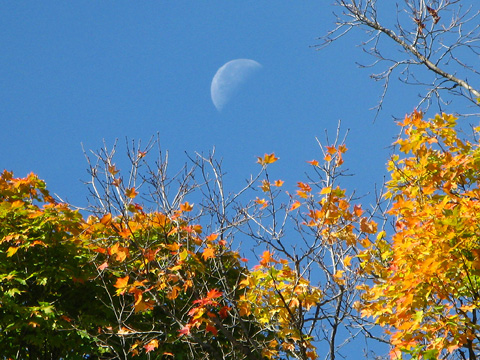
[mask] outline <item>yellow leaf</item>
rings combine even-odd
[[[181,261],[183,261],[187,258],[188,254],[188,252],[185,248],[182,252],[180,252],[179,256]]]
[[[262,166],[276,162],[278,160],[277,156],[276,158],[273,152],[272,154],[265,154],[263,158],[259,157],[258,158],[257,163],[260,163]]]
[[[343,261],[345,266],[347,267],[351,265],[351,263],[352,257],[350,256],[345,256],[344,260]]]
[[[19,247],[9,247],[7,251],[7,257],[11,257],[12,256],[19,250]]]
[[[332,190],[331,187],[326,187],[322,188],[322,189],[320,193],[321,195],[326,194],[330,194]]]
[[[266,192],[270,191],[270,184],[267,180],[263,180],[262,183],[263,184],[259,187],[263,190],[262,191]]]

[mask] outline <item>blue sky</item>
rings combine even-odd
[[[346,184],[362,193],[371,191],[375,182],[381,183],[389,145],[397,131],[390,115],[402,116],[415,107],[415,97],[406,91],[389,98],[385,110],[374,124],[370,108],[376,104],[381,87],[370,80],[368,71],[358,69],[355,62],[366,58],[356,45],[361,38],[360,33],[349,36],[319,52],[312,47],[334,24],[333,7],[321,1],[241,1],[171,1],[128,2],[124,1],[80,2],[12,2],[1,3],[0,44],[3,53],[0,57],[0,115],[3,130],[0,134],[1,166],[21,176],[33,171],[46,180],[50,190],[78,205],[84,205],[87,192],[79,179],[87,179],[85,162],[80,143],[87,149],[99,149],[105,141],[110,147],[117,138],[122,145],[126,138],[146,141],[159,132],[163,149],[170,151],[171,162],[180,166],[186,159],[184,152],[207,152],[215,146],[232,183],[257,171],[256,156],[274,152],[281,158],[275,169],[288,187],[304,178],[303,173],[308,167],[306,160],[321,159],[315,138],[324,139],[325,129],[333,134],[341,118],[343,131],[349,129],[347,167],[357,175]],[[210,83],[217,69],[227,62],[239,58],[252,59],[262,64],[261,68],[219,114],[210,100]]]

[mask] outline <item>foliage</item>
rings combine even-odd
[[[406,136],[396,141],[403,156],[395,155],[387,166],[391,176],[386,197],[393,200],[389,214],[395,218],[395,231],[390,242],[383,238],[384,233],[360,255],[366,272],[375,274],[374,286],[362,285],[364,290],[362,311],[364,316],[374,316],[380,326],[390,328],[393,349],[392,358],[401,357],[400,352],[410,353],[416,358],[443,358],[457,349],[463,359],[466,355],[462,351],[467,352],[470,359],[474,359],[478,349],[478,337],[477,309],[479,305],[480,268],[479,264],[480,246],[478,239],[479,231],[480,197],[479,181],[480,151],[478,143],[460,139],[456,130],[456,118],[447,114],[437,115],[434,119],[426,120],[420,112],[415,112],[400,123]],[[474,136],[478,135],[479,128],[475,128]]]
[[[76,358],[86,353],[94,355],[99,351],[93,338],[82,329],[96,326],[99,313],[94,301],[95,289],[89,279],[91,273],[86,265],[86,255],[73,238],[81,232],[82,216],[65,204],[55,202],[46,189],[45,183],[32,173],[25,178],[14,178],[12,173],[5,171],[0,176],[0,324],[2,351],[3,357],[20,358],[43,358],[48,355],[51,359],[68,358]]]

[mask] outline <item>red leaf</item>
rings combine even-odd
[[[207,325],[206,327],[206,331],[210,332],[214,335],[216,336],[218,334],[218,330],[213,326],[211,325]]]

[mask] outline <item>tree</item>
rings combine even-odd
[[[477,109],[480,90],[473,85],[478,82],[480,74],[468,58],[476,59],[479,54],[479,44],[480,38],[478,22],[479,10],[477,4],[469,4],[461,0],[409,0],[386,2],[374,0],[356,1],[336,0],[334,4],[340,8],[340,12],[336,17],[336,27],[322,39],[321,47],[325,46],[345,35],[352,30],[364,29],[368,36],[367,40],[361,44],[364,51],[373,58],[373,63],[362,67],[386,66],[381,71],[370,75],[375,80],[384,82],[382,95],[376,109],[380,111],[393,74],[399,74],[399,79],[406,84],[420,86],[420,105],[426,112],[432,103],[436,104],[440,112],[451,99],[450,95],[457,95],[465,99]],[[392,51],[391,44],[397,47],[397,51]]]
[[[181,171],[171,179],[167,173],[168,157],[160,153],[152,169],[147,161],[155,143],[150,143],[144,148],[132,146],[128,152],[131,168],[127,174],[120,172],[114,164],[115,150],[102,149],[89,158],[91,179],[89,183],[94,202],[92,209],[98,216],[90,219],[81,240],[97,244],[95,264],[110,299],[109,306],[119,320],[119,326],[108,336],[113,337],[122,329],[117,352],[127,354],[154,341],[154,345],[172,354],[172,350],[166,347],[170,338],[182,346],[189,345],[190,356],[216,358],[215,353],[236,358],[266,357],[270,358],[291,357],[302,359],[316,358],[315,343],[326,342],[326,355],[333,359],[344,344],[371,326],[351,308],[358,297],[356,286],[362,281],[357,262],[351,263],[360,242],[376,231],[376,225],[360,205],[351,206],[345,191],[336,186],[346,148],[344,144],[336,140],[334,144],[324,147],[324,164],[314,161],[309,162],[319,178],[314,184],[299,182],[296,197],[282,191],[283,180],[270,181],[268,167],[278,160],[273,153],[257,159],[262,168],[241,190],[227,194],[223,186],[221,168],[212,155],[192,158],[192,166]],[[245,235],[262,249],[257,254],[260,263],[250,270],[238,263],[239,254],[230,250],[237,235]],[[162,315],[162,323],[167,324],[163,330],[154,329],[154,325],[135,325],[135,312],[137,308]],[[156,208],[148,210],[135,202],[140,193],[147,194]],[[302,240],[292,247],[286,235],[293,227]],[[157,283],[158,274],[174,274],[171,282]],[[195,208],[186,199],[196,197],[199,201]],[[262,196],[249,196],[252,191],[256,194],[259,187]],[[236,269],[228,278],[226,268]],[[189,337],[178,338],[178,331]],[[214,299],[207,294],[217,295]]]
[[[455,128],[457,119],[449,114],[437,115],[434,119],[425,120],[420,112],[415,112],[401,123],[406,136],[396,141],[404,156],[394,156],[387,166],[391,174],[386,196],[393,201],[388,213],[395,218],[395,230],[390,240],[386,240],[384,233],[359,256],[363,261],[363,270],[375,275],[374,285],[364,284],[362,312],[364,316],[373,316],[380,325],[389,329],[393,349],[392,358],[401,358],[400,352],[411,354],[413,358],[449,358],[455,355],[462,359],[475,359],[479,356],[478,317],[480,282],[480,245],[478,240],[480,196],[478,167],[479,163],[478,127],[474,129],[473,140],[460,139]]]
[[[0,175],[0,323],[2,356],[9,358],[55,359],[66,358],[76,358],[85,354],[98,355],[101,349],[96,346],[95,339],[83,329],[94,328],[102,323],[97,320],[106,318],[95,301],[95,285],[88,280],[93,273],[89,270],[87,253],[75,242],[75,236],[81,232],[82,216],[65,204],[56,202],[49,194],[43,181],[32,173],[25,178],[14,178],[12,173],[5,171]]]

